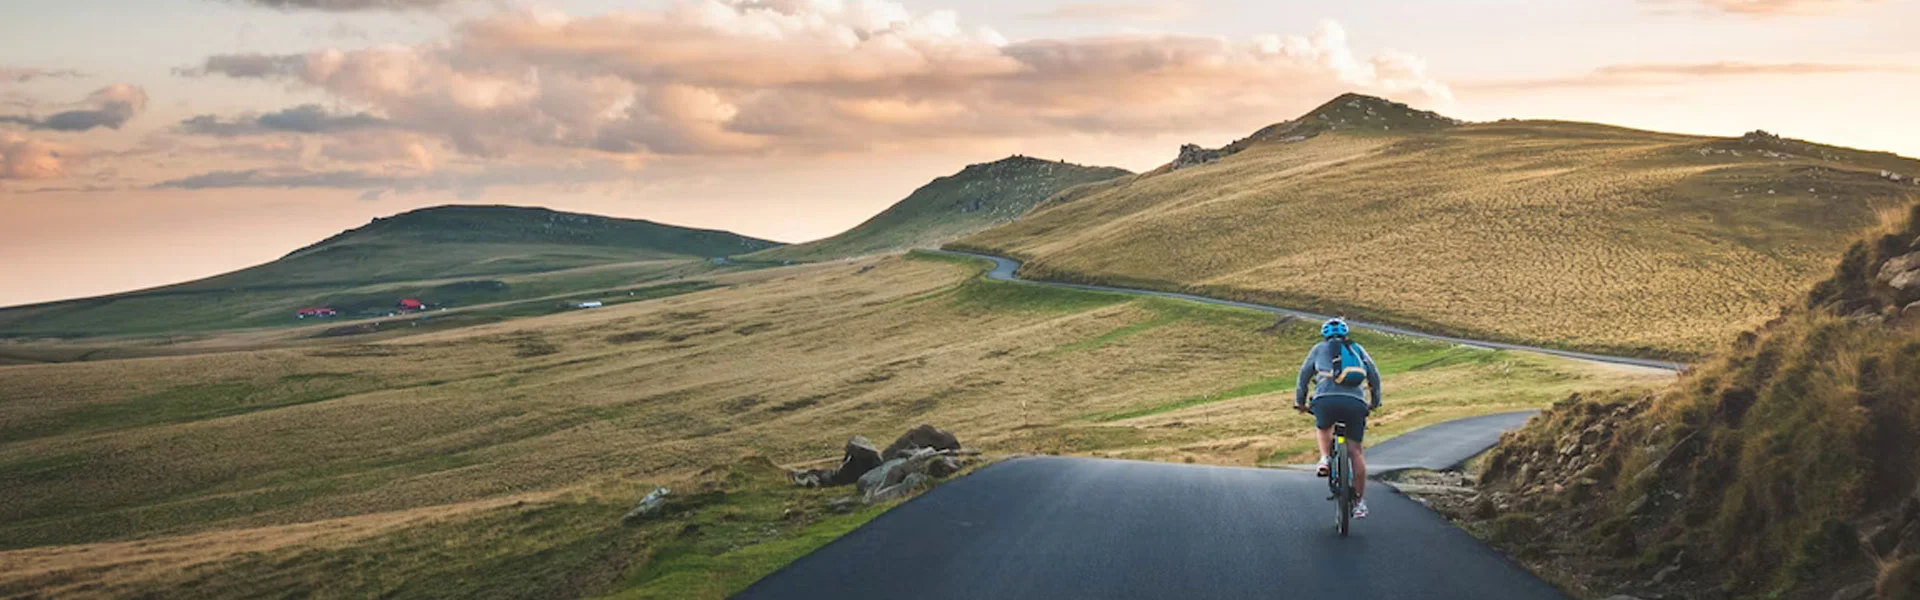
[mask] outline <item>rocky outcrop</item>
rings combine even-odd
[[[1170,170],[1176,170],[1205,164],[1219,160],[1227,154],[1223,149],[1210,149],[1194,144],[1185,144],[1180,147],[1178,156],[1170,165]]]
[[[792,471],[790,476],[794,483],[803,487],[828,487],[852,484],[871,470],[882,464],[881,454],[865,436],[854,436],[846,442],[842,459],[837,467],[830,469],[817,469]]]
[[[636,507],[622,517],[622,523],[630,525],[644,521],[660,513],[664,508],[671,493],[669,488],[659,487],[643,497]]]
[[[953,475],[963,469],[970,457],[977,455],[977,451],[964,449],[955,435],[923,423],[907,431],[894,441],[884,452],[876,451],[866,437],[856,436],[848,441],[841,465],[833,469],[795,470],[788,472],[794,484],[806,487],[822,487],[853,484],[859,496],[840,502],[870,504],[904,498],[935,480]]]
[[[956,455],[958,450],[942,450],[931,448],[917,448],[902,457],[889,460],[860,477],[856,488],[867,503],[875,503],[903,497],[919,486],[935,478],[949,476],[962,468]]]
[[[930,448],[938,450],[961,450],[960,443],[954,435],[927,424],[921,424],[900,436],[881,453],[883,459],[899,458],[920,448]]]
[[[1920,252],[1913,252],[1890,258],[1882,264],[1877,276],[1878,281],[1896,289],[1904,291],[1920,285]]]

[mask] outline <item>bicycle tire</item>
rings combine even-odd
[[[1337,504],[1339,512],[1337,516],[1337,526],[1338,536],[1346,537],[1349,533],[1354,500],[1354,494],[1352,476],[1352,469],[1346,444],[1342,441],[1336,444],[1334,461],[1337,470],[1334,476],[1339,478],[1340,483],[1338,492],[1339,500]]]

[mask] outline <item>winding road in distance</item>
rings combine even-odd
[[[1383,485],[1370,486],[1371,517],[1356,522],[1349,538],[1337,537],[1324,480],[1300,471],[1061,457],[1030,457],[1006,461],[943,484],[752,584],[737,599],[1084,599],[1318,598],[1505,599],[1563,598],[1567,596],[1427,508]],[[1522,427],[1533,411],[1469,417],[1412,431],[1368,449],[1371,475],[1406,469],[1450,469],[1497,443],[1502,432]],[[1084,290],[1156,296],[1244,308],[1315,321],[1327,316],[1277,307],[1170,292],[1019,279],[1017,260],[983,254],[938,251],[993,261],[988,279]],[[1474,340],[1356,322],[1355,327],[1481,348],[1536,352],[1579,360],[1673,371],[1685,368],[1679,363]]]
[[[1022,263],[1013,259],[992,255],[944,250],[929,250],[932,252],[990,260],[995,267],[986,274],[989,279],[1000,281],[1017,281],[1031,284],[1083,290],[1154,296],[1251,309],[1308,320],[1326,320],[1331,316],[1260,304],[1228,300],[1180,293],[1100,285],[1068,283],[1018,278],[1016,273]],[[1419,332],[1399,327],[1348,320],[1352,326],[1400,335],[1482,348],[1533,352],[1580,360],[1674,371],[1680,371],[1686,367],[1681,363],[1642,358],[1614,356],[1470,339]]]

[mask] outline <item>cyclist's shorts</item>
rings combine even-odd
[[[1363,441],[1366,428],[1366,419],[1369,413],[1369,409],[1365,401],[1359,398],[1345,395],[1327,395],[1314,398],[1310,404],[1310,408],[1315,417],[1316,427],[1320,429],[1330,429],[1335,422],[1347,422],[1346,435],[1350,442],[1358,444]]]

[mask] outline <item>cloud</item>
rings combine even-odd
[[[1878,3],[1885,0],[1641,0],[1643,4],[1651,5],[1660,10],[1673,10],[1667,7],[1686,6],[1711,12],[1756,16],[1825,14],[1858,6]]]
[[[349,114],[332,114],[318,104],[307,104],[265,114],[223,120],[215,114],[200,115],[183,120],[174,128],[181,133],[222,137],[230,137],[284,132],[316,134],[379,129],[391,126],[388,121],[365,112]]]
[[[322,50],[298,55],[217,55],[181,74],[271,80],[322,91],[339,103],[368,110],[400,129],[437,137],[464,155],[506,158],[545,147],[624,155],[817,154],[919,146],[945,139],[1005,139],[1083,133],[1129,135],[1249,128],[1281,120],[1346,90],[1383,94],[1418,103],[1449,101],[1450,90],[1427,73],[1423,59],[1397,51],[1361,57],[1350,48],[1344,28],[1329,20],[1307,35],[1266,35],[1240,39],[1172,34],[1138,34],[1010,42],[992,29],[964,26],[951,10],[914,14],[901,4],[880,0],[681,0],[664,9],[579,17],[536,10],[503,13],[465,22],[447,40],[419,45]]]
[[[197,77],[213,75],[219,75],[235,78],[265,78],[298,75],[298,70],[305,62],[301,55],[269,55],[257,53],[239,54],[215,55],[205,60],[202,65],[196,67],[175,69],[175,73],[182,76]]]
[[[0,131],[0,179],[50,179],[65,176],[62,158],[69,150],[59,144],[32,139],[13,132]]]
[[[490,187],[545,184],[578,184],[628,178],[632,173],[617,163],[599,161],[582,161],[565,164],[503,166],[476,170],[425,172],[392,172],[375,169],[310,169],[294,167],[211,171],[156,184],[151,188],[196,190],[231,188],[324,188],[363,191],[363,198],[379,196],[371,192],[453,191],[465,195],[478,195]]]
[[[389,10],[394,11],[431,9],[461,1],[459,0],[240,0],[250,4],[283,10],[313,10],[339,12],[377,10]]]
[[[24,125],[31,129],[66,131],[85,131],[98,127],[117,129],[144,110],[149,99],[141,87],[122,83],[117,83],[93,92],[82,104],[89,108],[60,112],[45,118],[37,118],[30,115],[0,115],[0,123],[14,123]]]
[[[1521,91],[1538,89],[1623,87],[1680,84],[1697,81],[1701,78],[1716,78],[1835,75],[1870,73],[1920,75],[1920,67],[1894,64],[1705,62],[1701,63],[1657,63],[1610,65],[1597,68],[1584,74],[1562,77],[1471,82],[1458,87],[1478,91]]]
[[[38,79],[52,79],[85,77],[85,74],[76,70],[66,69],[51,69],[12,67],[0,67],[0,82],[26,83]]]
[[[1166,21],[1186,17],[1194,13],[1192,5],[1182,2],[1127,3],[1097,2],[1066,2],[1047,10],[1031,13],[1029,17],[1048,20],[1072,20],[1089,21],[1096,20],[1119,21]]]
[[[1896,73],[1920,73],[1920,68],[1904,65],[1830,63],[1770,63],[1712,62],[1708,63],[1666,64],[1634,64],[1606,66],[1595,70],[1594,75],[1603,77],[1662,76],[1717,77],[1732,76],[1779,75],[1804,75],[1873,72]]]

